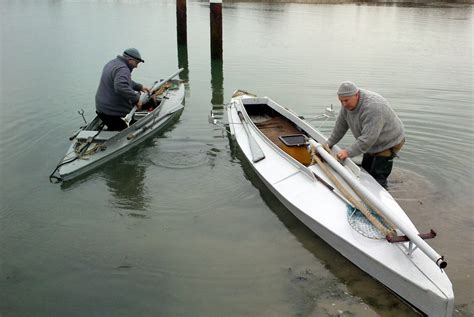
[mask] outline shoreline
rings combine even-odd
[[[274,3],[290,3],[313,4],[357,4],[380,5],[408,6],[421,6],[444,7],[449,7],[461,5],[469,5],[474,4],[474,0],[454,0],[450,1],[424,0],[223,0],[224,3],[251,2]],[[209,0],[201,0],[206,2]]]

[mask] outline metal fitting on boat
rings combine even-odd
[[[437,265],[442,269],[446,268],[447,267],[447,263],[444,258],[444,256],[441,256],[436,262]]]

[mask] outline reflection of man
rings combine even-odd
[[[110,131],[119,131],[127,128],[127,125],[121,118],[128,114],[135,104],[139,110],[141,108],[140,97],[140,91],[144,91],[149,92],[148,88],[131,80],[131,72],[137,67],[140,62],[144,62],[138,50],[134,48],[129,48],[124,51],[122,56],[118,56],[114,59],[110,61],[104,66],[99,85],[95,98],[96,102],[96,110],[97,114]]]
[[[347,81],[341,84],[337,93],[342,106],[334,128],[328,142],[330,147],[339,142],[349,128],[356,139],[356,141],[347,149],[342,149],[337,155],[338,159],[344,160],[348,157],[353,157],[363,153],[362,167],[380,183],[383,187],[387,188],[387,179],[392,169],[393,163],[393,159],[401,148],[405,140],[404,129],[402,122],[391,108],[387,100],[376,93],[367,90],[359,89],[353,82]]]

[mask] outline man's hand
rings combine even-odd
[[[137,110],[141,110],[142,106],[142,101],[140,97],[136,105],[137,109]]]
[[[337,157],[340,161],[344,161],[345,159],[349,157],[349,153],[348,150],[344,149],[342,149],[342,150],[338,152]]]
[[[329,153],[331,153],[332,146],[329,146],[329,143],[325,143],[323,146],[324,149]]]
[[[136,105],[137,106],[137,110],[141,110],[142,107],[141,94],[140,97]],[[140,91],[146,93],[150,93],[150,89],[148,87],[144,86],[143,85]]]

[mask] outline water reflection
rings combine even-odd
[[[66,191],[72,190],[79,187],[80,185],[89,181],[91,181],[98,178],[97,170],[101,168],[102,167],[97,167],[97,168],[90,171],[71,180],[61,182],[60,185],[61,190]]]
[[[211,99],[212,109],[217,119],[221,119],[223,115],[224,93],[223,82],[224,84],[223,65],[223,61],[218,59],[211,59],[211,81],[212,97]]]
[[[179,43],[177,47],[178,61],[178,67],[185,69],[180,73],[180,77],[186,84],[189,80],[189,75],[188,54],[188,49],[187,45],[180,44]]]
[[[156,146],[151,138],[123,156],[121,161],[116,163],[107,165],[104,169],[103,173],[110,192],[115,198],[112,204],[117,207],[126,209],[139,210],[146,210],[151,199],[149,192],[145,184],[145,180],[146,168],[154,163],[146,156],[145,148],[150,148]],[[167,124],[163,126],[162,131],[156,136],[160,136],[167,131],[171,131],[178,121],[184,109],[181,109]],[[183,105],[185,104],[185,100],[183,100]]]
[[[95,180],[103,178],[113,198],[112,205],[123,209],[140,210],[145,210],[151,199],[145,194],[147,193],[145,181],[146,166],[142,165],[147,161],[140,162],[138,151],[144,151],[143,145],[138,149],[134,149],[132,153],[128,153],[113,160],[86,173],[66,182],[62,182],[60,186],[62,191],[68,191],[79,188],[81,184],[89,184]],[[149,141],[144,143],[150,143]]]
[[[118,164],[107,165],[103,170],[102,173],[111,194],[113,198],[112,205],[119,208],[142,211],[146,209],[151,199],[146,193],[148,192],[145,182],[146,167],[139,162],[140,156],[137,152],[132,160],[124,160]]]

